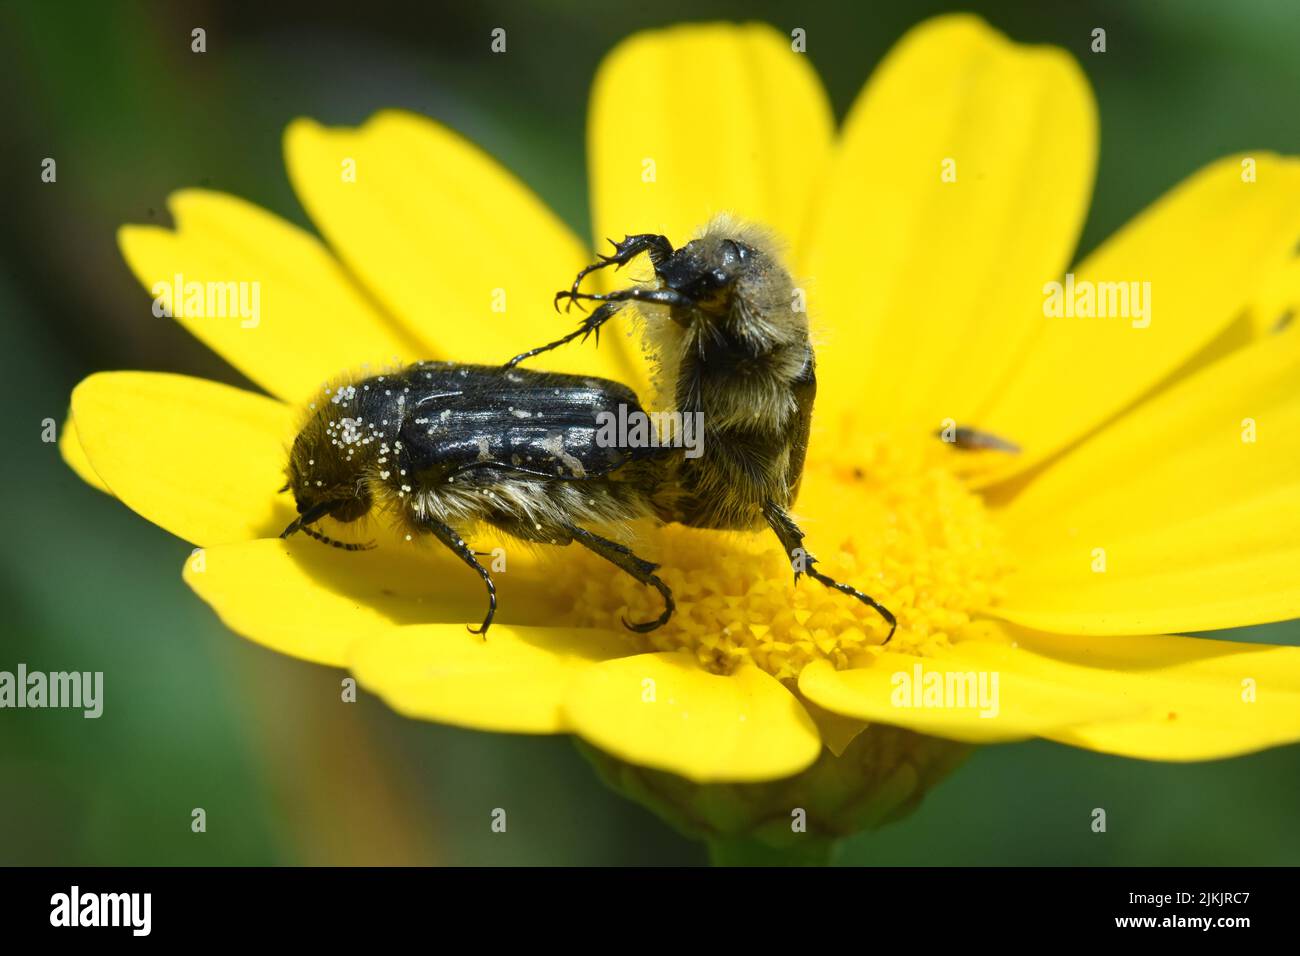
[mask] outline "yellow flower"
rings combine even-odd
[[[276,495],[298,407],[338,371],[398,358],[498,362],[564,332],[549,304],[593,254],[511,174],[456,134],[423,117],[385,111],[355,130],[296,120],[284,139],[289,178],[326,243],[235,197],[187,189],[169,199],[177,227],[125,226],[119,238],[127,263],[147,288],[174,280],[260,282],[259,322],[187,315],[177,319],[272,397],[176,375],[124,372],[94,375],[77,387],[62,448],[70,466],[151,521],[200,547],[184,578],[233,630],[282,653],[352,670],[361,683],[406,715],[492,731],[576,734],[617,764],[698,784],[757,784],[789,777],[860,744],[870,723],[969,744],[1042,737],[1100,751],[1157,760],[1199,760],[1243,753],[1300,739],[1300,649],[1170,635],[1292,619],[1300,606],[1300,334],[1267,332],[1299,299],[1293,249],[1300,232],[1300,162],[1260,153],[1226,159],[1195,173],[1076,266],[1070,263],[1091,192],[1097,141],[1094,101],[1079,67],[1060,50],[1015,45],[972,17],[944,17],[916,27],[886,59],[838,130],[809,61],[767,26],[691,26],[640,34],[620,45],[599,68],[590,106],[589,152],[594,239],[660,231],[679,244],[718,210],[767,224],[785,238],[817,332],[820,391],[798,515],[826,572],[871,593],[899,616],[900,630],[886,648],[881,620],[860,604],[792,575],[774,539],[668,527],[640,529],[639,551],[659,562],[679,604],[671,624],[643,638],[617,624],[658,614],[657,596],[575,549],[507,554],[498,621],[485,642],[464,629],[482,615],[479,583],[451,557],[381,536],[380,549],[358,555],[276,535],[294,514],[287,494]],[[1148,319],[1046,316],[1045,286],[1070,271],[1072,283],[1151,283]],[[615,335],[546,355],[546,367],[618,378],[648,396],[647,366],[634,337]],[[935,437],[946,421],[975,426],[1017,443],[1020,453],[960,451]],[[962,704],[927,691],[957,688],[994,693]]]

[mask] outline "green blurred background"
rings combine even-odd
[[[165,196],[193,184],[242,195],[307,227],[281,166],[280,131],[296,115],[350,124],[387,105],[419,110],[465,133],[511,167],[584,236],[587,232],[583,136],[588,82],[601,55],[630,31],[687,19],[756,19],[807,30],[809,52],[841,117],[873,67],[906,27],[938,11],[973,8],[1015,39],[1059,44],[1083,62],[1100,102],[1102,150],[1096,196],[1082,244],[1087,250],[1180,178],[1220,155],[1242,148],[1300,152],[1300,20],[1293,0],[1039,4],[782,4],[760,0],[620,4],[489,2],[475,4],[49,3],[27,0],[0,9],[4,187],[0,289],[6,466],[2,668],[104,670],[106,710],[97,722],[68,711],[0,711],[0,864],[696,864],[705,851],[602,787],[567,739],[496,736],[403,720],[372,698],[339,706],[339,672],[282,657],[229,634],[179,579],[188,547],[80,482],[39,437],[42,418],[63,419],[70,390],[85,374],[114,367],[177,371],[248,384],[174,324],[159,321],[117,252],[113,233],[122,222],[165,221]],[[1300,745],[1224,762],[1186,766],[1146,764],[1033,742],[981,750],[907,821],[848,842],[846,862],[886,864],[1294,864],[1300,861]],[[1300,644],[1300,627],[1290,624],[1236,633],[1244,639]],[[508,29],[509,55],[490,56],[487,36],[496,25]],[[488,814],[499,805],[510,810],[509,834],[491,834]],[[1106,27],[1109,52],[1090,54],[1089,32]],[[1109,833],[1090,832],[1091,808],[1107,808]],[[38,180],[43,157],[58,159],[57,185]],[[206,28],[208,53],[190,53],[190,29]],[[206,808],[207,833],[190,832],[190,810]]]

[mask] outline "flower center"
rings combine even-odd
[[[887,649],[924,655],[961,634],[978,611],[995,603],[1009,563],[983,501],[949,469],[951,450],[913,443],[894,444],[884,438],[856,443],[851,459],[840,453],[808,462],[794,512],[819,570],[872,596],[896,615],[899,627]],[[666,625],[646,635],[628,635],[650,651],[689,650],[708,670],[725,675],[743,663],[754,663],[780,679],[795,678],[809,662],[824,658],[838,668],[865,666],[879,653],[889,627],[871,607],[804,577],[794,587],[792,569],[771,532],[740,534],[669,526],[648,531],[636,549],[661,564],[658,574],[673,591],[677,611]],[[564,578],[574,597],[575,626],[604,627],[621,616],[632,622],[652,620],[662,612],[659,594],[591,555],[583,555],[576,574]]]

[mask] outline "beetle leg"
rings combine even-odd
[[[572,291],[563,291],[556,293],[556,300],[567,298],[572,301],[583,300],[590,300],[608,303],[631,301],[647,302],[670,306],[689,307],[695,304],[694,300],[672,289],[664,288],[650,288],[639,286],[633,286],[608,293],[583,293]]]
[[[364,551],[376,548],[375,542],[359,543],[344,542],[329,537],[307,526],[302,526],[299,530],[309,537],[328,545],[347,551]]]
[[[654,289],[638,287],[633,287],[605,294],[593,294],[562,291],[556,294],[556,300],[564,298],[602,301],[602,305],[583,320],[578,329],[550,343],[519,354],[506,363],[505,368],[510,369],[527,359],[562,346],[580,337],[584,340],[594,333],[598,339],[600,327],[618,311],[624,302],[631,301],[651,302],[663,305],[687,307],[693,304],[691,299],[671,289]]]
[[[504,367],[510,369],[527,359],[562,346],[575,339],[580,337],[584,340],[594,333],[598,340],[600,327],[618,311],[622,304],[616,302],[604,303],[584,319],[577,330],[550,343],[527,351],[515,356]]]
[[[571,291],[575,296],[583,279],[592,272],[613,265],[618,268],[626,264],[643,252],[648,252],[653,265],[657,268],[673,254],[673,248],[667,237],[657,234],[639,234],[626,236],[622,242],[615,243],[612,239],[608,240],[614,247],[613,255],[598,254],[598,261],[584,268],[579,272],[572,285]],[[558,296],[556,302],[558,309]]]
[[[764,517],[779,539],[794,568],[795,583],[797,584],[801,573],[805,573],[811,578],[826,586],[856,598],[879,613],[890,626],[889,633],[882,644],[887,644],[897,628],[896,618],[889,610],[869,596],[849,585],[838,582],[816,569],[816,560],[803,546],[804,534],[791,517],[774,503],[768,502],[764,507]]]
[[[466,564],[475,570],[485,583],[489,601],[488,611],[479,630],[467,625],[467,629],[474,634],[485,635],[492,622],[497,606],[495,586],[488,570],[477,561],[473,550],[468,547],[458,533],[448,525],[427,516],[421,521],[422,527],[434,535]]]
[[[666,584],[653,573],[658,566],[635,555],[629,548],[574,525],[570,525],[565,528],[577,542],[629,574],[642,584],[655,587],[664,599],[665,609],[657,620],[633,624],[624,617],[623,624],[630,630],[640,633],[646,633],[666,624],[674,612],[675,606],[671,591]]]

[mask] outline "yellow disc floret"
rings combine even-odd
[[[911,443],[898,445],[883,439],[855,443],[853,456],[823,456],[807,465],[800,499],[809,510],[795,509],[820,570],[871,595],[897,615],[899,627],[888,649],[923,654],[959,635],[977,612],[994,604],[1008,563],[984,504],[945,464],[948,449]],[[648,650],[689,650],[710,671],[724,674],[749,661],[781,679],[795,678],[810,661],[824,658],[839,668],[867,665],[880,650],[889,628],[877,613],[856,600],[803,577],[795,588],[792,567],[769,532],[727,533],[670,526],[646,531],[642,551],[662,564],[659,574],[673,591],[678,610],[665,627],[636,639]],[[658,614],[658,595],[601,562],[585,559],[579,573],[565,576],[568,588],[575,589],[574,624],[600,628],[621,614],[629,620],[646,620]]]

